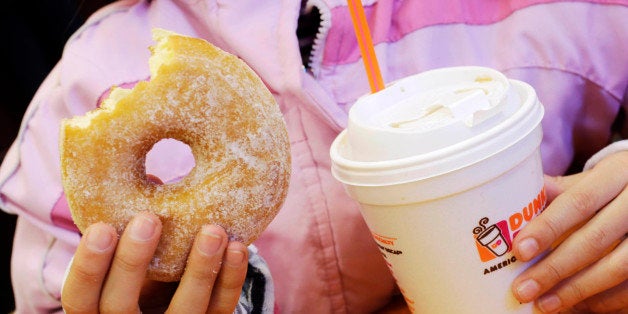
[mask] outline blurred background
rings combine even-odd
[[[3,64],[0,73],[0,139],[0,156],[3,160],[7,150],[16,137],[24,112],[39,85],[60,58],[64,44],[70,35],[98,8],[112,1],[102,0],[36,0],[32,1],[16,0],[5,0],[5,6],[0,12],[0,29],[4,30],[3,37],[4,43],[0,53],[0,59]],[[14,304],[10,278],[10,258],[16,217],[0,211],[0,247],[1,251],[0,266],[0,313],[8,313],[14,310]]]

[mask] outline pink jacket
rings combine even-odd
[[[61,118],[82,114],[96,107],[103,94],[113,85],[131,84],[147,78],[151,27],[159,27],[203,38],[242,58],[259,74],[275,96],[284,114],[291,140],[293,172],[287,203],[256,244],[272,271],[278,310],[287,313],[315,313],[370,312],[386,304],[396,291],[395,284],[362,219],[357,206],[330,173],[329,145],[346,123],[348,107],[369,89],[345,1],[310,0],[320,11],[322,19],[311,60],[311,74],[303,70],[295,33],[300,6],[299,0],[269,1],[159,0],[125,0],[101,9],[69,40],[61,60],[37,92],[25,116],[20,133],[0,168],[0,204],[4,210],[19,215],[12,261],[12,276],[19,313],[31,313],[58,310],[62,277],[79,239],[68,210],[60,182],[58,147],[58,129]],[[628,108],[628,0],[553,1],[538,0],[484,1],[480,0],[364,1],[385,82],[432,68],[459,65],[490,66],[534,86],[546,108],[542,152],[546,173],[563,174],[573,162],[579,164],[610,143],[612,124],[621,108]],[[177,155],[178,148],[166,147],[156,154],[173,153],[169,162],[148,165],[173,177],[184,174],[190,161]],[[622,141],[601,154],[628,146]]]

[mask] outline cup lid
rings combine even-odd
[[[333,163],[332,170],[334,176],[342,182],[363,185],[395,184],[442,174],[485,159],[510,146],[537,127],[543,115],[543,110],[533,89],[523,82],[508,79],[500,72],[493,69],[481,67],[452,67],[423,72],[392,83],[380,92],[361,97],[350,110],[348,127],[335,140],[330,151]]]

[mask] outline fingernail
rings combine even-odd
[[[555,295],[548,295],[543,297],[538,300],[537,305],[541,311],[545,312],[543,313],[553,312],[561,308],[561,300]]]
[[[529,279],[522,282],[517,286],[516,291],[517,295],[518,295],[520,300],[522,300],[526,302],[533,300],[535,296],[539,293],[540,289],[540,285],[534,280],[533,279]]]
[[[228,250],[228,252],[226,255],[225,261],[229,266],[234,267],[240,267],[242,264],[244,260],[245,255],[242,251],[234,250]]]
[[[129,235],[134,239],[138,241],[147,241],[151,239],[155,232],[156,228],[156,224],[153,220],[141,215],[134,218],[131,223],[129,227]]]
[[[521,241],[518,246],[518,250],[520,254],[522,259],[525,261],[532,259],[537,253],[539,249],[539,247],[538,243],[535,239],[531,238],[528,238]]]
[[[204,226],[201,230],[200,237],[199,237],[197,246],[200,252],[205,255],[210,256],[216,254],[221,246],[224,239],[218,234],[212,231],[210,227]]]
[[[113,240],[112,234],[108,231],[103,229],[96,226],[92,226],[89,230],[86,235],[86,246],[91,250],[97,252],[102,252],[107,251],[111,247]]]

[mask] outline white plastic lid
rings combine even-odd
[[[337,179],[347,184],[364,185],[385,185],[403,183],[442,174],[478,162],[512,145],[529,133],[539,124],[543,115],[543,109],[533,89],[525,83],[508,79],[501,73],[493,69],[481,67],[454,67],[428,71],[396,81],[379,92],[359,98],[350,110],[348,128],[337,137],[331,148],[332,172]]]

